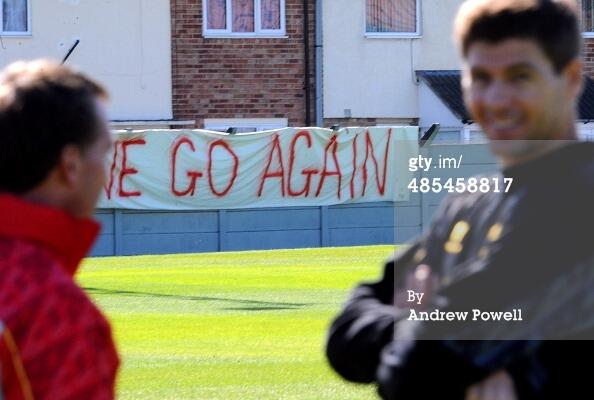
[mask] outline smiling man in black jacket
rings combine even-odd
[[[577,366],[576,357],[590,359],[594,354],[594,342],[568,339],[594,339],[594,272],[594,242],[590,233],[594,226],[594,143],[576,142],[575,110],[582,83],[581,40],[576,2],[569,0],[467,0],[456,17],[455,35],[463,58],[462,83],[466,107],[484,131],[502,167],[502,173],[489,179],[513,179],[509,191],[471,191],[447,197],[439,209],[429,230],[386,265],[381,281],[357,286],[333,323],[328,337],[327,356],[334,369],[345,378],[356,382],[377,382],[380,395],[388,399],[432,398],[461,399],[570,398],[588,388],[592,368]],[[468,316],[435,322],[430,316],[466,311]],[[521,320],[484,320],[495,313],[517,315],[520,310]],[[419,287],[425,288],[419,302],[406,302],[409,291],[417,294]]]

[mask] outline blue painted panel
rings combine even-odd
[[[124,234],[149,233],[182,233],[211,232],[218,232],[218,211],[208,211],[168,212],[164,211],[146,212],[137,212],[127,211],[122,214],[122,229]]]
[[[113,217],[113,211],[110,210],[106,211],[102,210],[95,213],[95,220],[100,223],[101,227],[101,234],[114,234]]]
[[[330,229],[337,228],[366,227],[391,227],[394,223],[394,208],[390,206],[385,206],[383,207],[377,207],[365,208],[361,207],[353,208],[331,208],[329,211],[329,223]]]
[[[100,234],[89,253],[90,256],[109,256],[115,254],[114,247],[114,239],[113,234]]]
[[[393,202],[370,202],[368,203],[348,203],[336,205],[329,206],[330,209],[337,209],[346,208],[350,209],[357,208],[376,208],[374,207],[381,208],[391,206],[393,205]]]
[[[329,230],[329,206],[321,206],[320,209],[320,246],[325,247],[329,246],[330,241]]]
[[[330,246],[368,245],[375,244],[394,244],[394,229],[391,227],[378,227],[376,228],[336,228],[330,230]]]
[[[417,227],[421,225],[421,216],[419,207],[395,207],[395,222],[396,226],[401,227]]]
[[[293,230],[289,231],[277,231],[255,232],[236,232],[228,233],[228,242],[229,250],[259,250],[283,248],[295,248],[316,247],[320,247],[320,234],[319,230]]]
[[[211,252],[218,251],[218,233],[181,233],[179,234],[153,234],[131,235],[124,235],[122,241],[122,255],[151,254],[185,253],[202,252]]]
[[[400,244],[405,243],[415,238],[421,234],[421,227],[404,227],[402,228],[397,228],[396,231],[395,242],[393,243]]]
[[[270,230],[316,229],[320,229],[320,212],[319,207],[310,207],[308,208],[285,208],[250,210],[229,210],[226,212],[227,224],[227,232],[265,231]]]
[[[407,205],[412,206],[419,206],[421,203],[421,194],[419,193],[409,193],[410,197],[408,201],[402,202],[396,202],[395,204],[398,206],[403,206]],[[417,179],[421,176],[419,175],[418,174]]]

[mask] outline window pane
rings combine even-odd
[[[8,32],[28,32],[27,19],[27,0],[3,0],[3,13],[2,17],[3,27],[3,31]]]
[[[416,32],[416,0],[367,0],[366,7],[366,32]]]
[[[208,24],[207,29],[226,29],[226,17],[225,0],[208,0],[207,7],[207,18]]]
[[[261,0],[261,21],[262,29],[280,29],[280,0]]]
[[[581,0],[581,24],[583,32],[590,32],[594,31],[593,16],[593,12],[592,14],[593,9],[592,5],[593,1],[591,0]]]
[[[254,32],[254,0],[232,0],[233,32]]]

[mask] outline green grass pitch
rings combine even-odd
[[[111,320],[122,363],[118,383],[118,399],[239,399],[244,400],[259,399],[376,399],[374,387],[345,383],[328,368],[323,353],[323,345],[327,327],[351,288],[360,280],[373,280],[380,276],[382,262],[393,252],[394,246],[359,247],[151,256],[91,258],[84,261],[78,280]]]

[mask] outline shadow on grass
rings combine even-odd
[[[291,306],[287,306],[283,307],[281,306],[263,306],[259,307],[257,306],[253,306],[251,307],[230,307],[222,308],[222,310],[231,311],[265,311],[270,310],[274,311],[279,310],[293,310],[298,309],[303,307]]]
[[[97,295],[115,295],[141,297],[145,297],[168,298],[176,300],[205,301],[216,301],[246,305],[245,307],[229,308],[224,308],[227,310],[249,310],[253,311],[264,310],[297,309],[313,305],[315,303],[300,303],[278,302],[273,302],[243,299],[237,299],[217,297],[180,295],[132,291],[107,289],[90,287],[82,287],[87,293]]]

